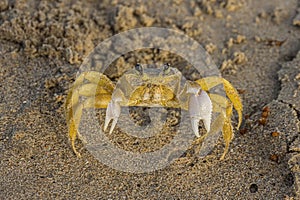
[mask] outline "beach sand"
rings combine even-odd
[[[160,3],[152,1],[92,1],[70,1],[66,0],[40,1],[21,1],[1,0],[0,5],[0,112],[0,199],[242,199],[300,199],[300,140],[299,136],[300,104],[300,29],[299,24],[300,2],[295,0],[252,1],[248,0],[204,1],[191,1],[177,0]],[[144,26],[163,27],[181,31],[194,39],[204,46],[220,69],[222,76],[228,80],[239,90],[244,106],[244,119],[240,131],[235,130],[235,137],[230,145],[230,149],[224,160],[220,161],[224,146],[221,139],[212,152],[203,159],[190,152],[185,154],[163,169],[147,173],[132,173],[119,171],[103,164],[89,153],[81,142],[75,143],[83,158],[78,158],[73,152],[68,138],[63,106],[69,87],[74,81],[83,59],[103,40],[123,31]],[[111,78],[116,81],[123,69],[119,66],[119,71],[111,71]],[[263,111],[267,106],[269,111],[265,124],[261,118]],[[133,143],[118,141],[130,150]],[[120,59],[118,65],[125,67],[127,60]],[[144,54],[142,59],[152,60],[153,54],[148,58]],[[112,139],[118,137],[118,133],[113,133]],[[236,113],[233,122],[237,124]]]

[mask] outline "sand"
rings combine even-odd
[[[300,28],[298,23],[300,3],[296,0],[250,1],[227,0],[223,2],[210,0],[197,2],[180,0],[159,3],[152,1],[95,1],[91,0],[85,1],[18,1],[2,0],[0,4],[0,131],[0,199],[170,199],[300,199],[300,141],[299,137],[300,91]],[[231,82],[240,92],[244,107],[244,121],[240,131],[235,131],[235,137],[230,146],[230,150],[223,161],[219,160],[224,147],[220,140],[215,149],[206,157],[201,159],[190,151],[165,168],[149,173],[131,173],[119,171],[102,164],[87,151],[82,143],[77,144],[83,158],[77,158],[71,149],[67,134],[68,130],[65,120],[63,105],[70,85],[74,82],[77,72],[83,60],[97,44],[115,34],[129,29],[146,26],[164,27],[182,31],[205,47],[225,78]],[[135,60],[120,58],[118,63],[120,67],[110,73],[110,78],[116,80],[126,68],[126,63],[134,63]],[[267,106],[269,111],[266,123],[262,123],[262,112]],[[152,51],[142,54],[142,60],[153,60]],[[122,146],[133,145],[120,141]]]

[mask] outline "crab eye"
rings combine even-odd
[[[139,63],[138,62],[135,66],[135,70],[137,70],[142,76],[143,72],[143,68],[141,64]]]
[[[163,74],[165,75],[169,73],[170,71],[170,65],[171,64],[167,63],[163,65]]]

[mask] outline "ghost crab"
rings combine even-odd
[[[90,108],[106,108],[106,115],[104,125],[105,132],[111,120],[112,122],[109,132],[111,134],[117,123],[121,110],[121,106],[136,106],[181,108],[188,111],[191,119],[191,127],[195,135],[200,139],[205,138],[208,134],[222,130],[225,146],[224,152],[221,158],[222,160],[228,151],[230,142],[233,138],[233,130],[231,120],[233,107],[236,109],[239,117],[238,121],[237,130],[240,126],[242,121],[242,104],[239,96],[235,88],[226,80],[218,76],[204,78],[194,81],[184,80],[180,71],[172,67],[168,64],[164,64],[162,68],[143,68],[141,64],[136,64],[135,68],[128,71],[120,78],[116,86],[104,74],[94,71],[83,72],[76,80],[74,84],[70,90],[65,104],[67,121],[69,128],[69,136],[74,153],[79,157],[81,156],[75,147],[75,140],[80,134],[78,130],[83,109]],[[217,94],[209,93],[209,89],[223,83],[227,98]],[[198,130],[198,123],[202,119],[206,130],[206,134],[200,137]],[[213,123],[211,123],[212,116],[212,112],[220,113]],[[80,103],[80,97],[84,97],[84,101]]]

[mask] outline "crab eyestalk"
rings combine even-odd
[[[212,109],[212,103],[207,93],[203,90],[201,88],[199,85],[188,82],[187,85],[187,93],[190,94],[188,105],[188,110],[190,115],[191,121],[192,129],[194,133],[197,137],[200,137],[198,129],[198,125],[200,120],[203,120],[205,128],[207,132],[207,134],[210,130],[211,121]]]

